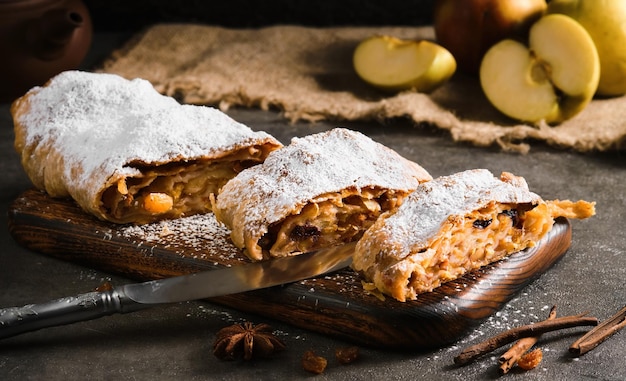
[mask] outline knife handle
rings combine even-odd
[[[118,313],[131,312],[148,307],[133,301],[120,290],[114,288],[103,292],[92,292],[70,297],[63,298],[39,304],[30,304],[20,307],[13,307],[0,309],[0,339],[11,337],[16,335],[49,327],[64,325],[82,321],[90,320]]]

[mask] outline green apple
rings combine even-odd
[[[437,43],[441,45],[451,52],[455,58],[460,71],[477,76],[480,63],[485,52],[494,44],[506,38],[525,38],[531,25],[543,15],[547,6],[545,0],[435,0],[433,14],[433,24]]]
[[[585,28],[593,40],[597,48],[601,66],[600,79],[597,94],[605,96],[614,96],[626,94],[626,1],[622,0],[553,0],[549,2],[548,13],[556,13],[565,14],[575,19]]]
[[[528,45],[511,39],[501,41],[488,50],[483,59],[480,68],[480,84],[488,100],[505,115],[518,120],[534,123],[543,120],[550,124],[557,124],[574,116],[584,109],[592,99],[598,85],[600,70],[598,54],[591,38],[584,28],[570,17],[558,14],[545,15],[530,27]]]
[[[456,62],[453,56],[446,49],[435,43],[425,40],[404,40],[385,35],[371,37],[361,42],[356,48],[353,55],[353,65],[356,72],[361,79],[373,86],[380,89],[390,91],[398,91],[412,89],[421,92],[429,92],[445,83],[454,73],[456,69]]]

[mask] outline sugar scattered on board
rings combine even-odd
[[[169,220],[165,220],[149,224],[124,226],[118,230],[117,234],[136,243],[160,244],[182,255],[194,250],[201,259],[230,260],[237,260],[246,261],[241,252],[229,239],[230,230],[218,222],[213,213],[207,213]]]

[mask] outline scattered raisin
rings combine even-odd
[[[530,370],[534,368],[539,365],[542,360],[543,354],[541,349],[538,348],[526,353],[518,360],[517,364],[521,369],[526,370]]]
[[[335,351],[335,355],[340,364],[349,364],[353,362],[358,359],[359,355],[359,348],[355,346],[350,346],[352,347],[338,348]]]
[[[317,355],[312,351],[310,350],[305,352],[302,358],[302,365],[305,370],[312,373],[316,374],[320,374],[324,372],[326,368],[327,364],[327,360],[323,357]]]

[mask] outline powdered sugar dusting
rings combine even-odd
[[[380,229],[393,245],[389,245],[389,255],[400,258],[411,252],[415,248],[427,247],[429,239],[433,237],[439,230],[442,224],[451,216],[461,216],[485,206],[492,201],[503,203],[526,203],[539,201],[540,197],[529,190],[525,182],[518,178],[514,178],[506,182],[494,177],[490,171],[483,169],[476,169],[441,177],[422,184],[409,196],[396,212],[382,217],[370,230]],[[375,239],[378,235],[367,232],[357,246],[357,253],[367,252],[368,240]]]
[[[25,146],[35,145],[36,149],[43,150],[53,147],[65,163],[64,182],[69,190],[89,184],[105,184],[109,178],[137,174],[137,170],[128,165],[136,162],[151,164],[223,156],[229,149],[265,139],[276,141],[264,132],[255,132],[215,108],[201,106],[181,105],[172,98],[159,94],[148,81],[141,79],[127,80],[117,75],[76,71],[66,71],[54,77],[47,86],[34,88],[28,94],[28,112],[21,113],[17,121],[26,127]],[[90,186],[86,191],[95,193],[99,191],[98,187]]]
[[[266,232],[268,225],[281,219],[300,208],[308,202],[322,195],[353,187],[359,189],[370,186],[406,191],[414,190],[420,182],[432,178],[425,170],[415,163],[405,159],[394,151],[357,132],[341,128],[337,128],[326,132],[292,139],[291,144],[270,154],[263,164],[244,170],[228,183],[224,187],[218,198],[217,208],[225,211],[239,221],[230,221],[231,226],[244,226],[251,231],[253,236],[259,237]]]
[[[461,350],[469,344],[484,340],[489,335],[493,335],[489,332],[499,332],[506,331],[519,326],[527,324],[532,324],[546,319],[549,313],[551,307],[545,304],[537,307],[533,306],[533,301],[525,299],[529,293],[522,293],[521,295],[510,300],[502,309],[491,315],[479,326],[474,329],[456,343],[442,350],[446,352],[457,352]]]
[[[239,249],[235,247],[229,238],[230,230],[218,222],[212,213],[207,213],[170,220],[165,220],[154,223],[142,225],[131,225],[122,227],[118,230],[117,234],[136,243],[158,244],[183,256],[188,256],[209,261],[213,260],[220,264],[227,264],[231,261],[242,261],[246,260]]]

